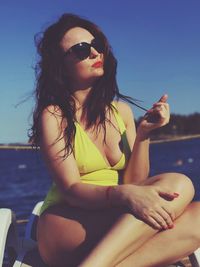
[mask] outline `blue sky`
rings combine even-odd
[[[1,113],[0,120],[1,129],[0,134],[0,143],[19,142],[27,142],[27,131],[30,127],[31,120],[30,116],[34,103],[33,99],[29,98],[25,103],[15,106],[33,91],[35,82],[33,68],[36,61],[36,52],[34,44],[34,35],[44,29],[61,15],[66,12],[78,14],[91,20],[98,24],[107,36],[118,60],[118,69],[117,78],[121,92],[143,101],[143,105],[148,108],[164,93],[168,93],[171,112],[181,114],[189,114],[200,111],[200,6],[200,0],[114,0],[101,1],[83,0],[51,0],[11,0],[1,0],[0,5],[1,44],[0,55],[0,92],[1,102],[0,109]],[[143,112],[133,107],[135,117],[142,116]]]

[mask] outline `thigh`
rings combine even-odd
[[[165,192],[169,191],[169,192],[173,193],[175,192],[179,194],[179,197],[171,201],[170,201],[163,199],[163,203],[173,209],[171,210],[175,212],[175,217],[178,217],[192,200],[194,196],[194,187],[191,180],[186,176],[184,174],[178,173],[164,173],[148,178],[147,180],[143,182],[143,185],[153,185],[158,186],[159,190]]]
[[[146,180],[144,181],[142,185],[159,185],[162,187],[160,188],[165,188],[171,190],[172,190],[175,192],[184,192],[192,195],[193,193],[194,195],[194,187],[190,178],[189,179],[186,175],[179,173],[175,173],[171,172],[169,173],[163,173],[150,177]]]
[[[41,215],[38,225],[38,243],[41,256],[45,262],[51,266],[71,266],[77,266],[80,261],[84,258],[116,221],[121,215],[127,211],[122,208],[115,208],[104,210],[89,211],[78,208],[73,208],[66,205],[58,205],[49,208],[45,213]]]

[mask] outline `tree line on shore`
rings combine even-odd
[[[152,132],[151,137],[152,140],[155,140],[167,138],[191,135],[200,135],[200,113],[194,113],[189,115],[171,114],[170,121],[166,126],[157,129]],[[11,145],[28,147],[32,145],[29,143],[21,144],[23,143],[10,143],[8,144],[0,143],[0,148],[4,148],[7,144],[9,146]],[[137,126],[141,120],[141,116],[139,119],[135,121]]]
[[[194,113],[189,115],[171,114],[170,121],[166,126],[160,128],[153,131],[152,135],[152,139],[158,139],[161,137],[174,136],[193,135],[200,134],[200,113]],[[136,126],[137,125],[141,119],[140,117],[136,122]]]

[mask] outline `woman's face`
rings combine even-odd
[[[61,42],[61,46],[66,53],[65,56],[65,61],[67,74],[73,87],[80,86],[84,86],[84,84],[88,85],[92,85],[96,80],[104,74],[103,64],[104,58],[102,51],[98,52],[93,46],[89,47],[89,52],[87,57],[82,59],[77,53],[76,49],[72,49],[73,46],[84,42],[85,43],[90,44],[94,42],[94,36],[90,32],[83,28],[79,27],[75,27],[66,32]],[[78,49],[82,49],[82,45],[78,45]]]

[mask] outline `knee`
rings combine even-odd
[[[187,176],[183,174],[178,173],[176,174],[177,178],[176,177],[177,181],[177,189],[181,191],[179,192],[182,193],[189,195],[191,197],[191,201],[193,197],[195,192],[194,186],[190,178]]]
[[[169,190],[172,192],[176,192],[180,195],[178,199],[181,200],[182,204],[183,204],[187,206],[192,200],[195,192],[193,184],[190,178],[183,174],[179,173],[165,173],[155,177],[155,184],[156,184],[160,185]]]
[[[192,182],[190,178],[183,174],[179,173],[170,173],[165,175],[167,175],[167,181],[169,181],[170,188],[176,192],[177,192],[181,195],[188,198],[188,199],[192,200],[192,199],[194,195],[195,190]]]
[[[200,202],[194,202],[190,204],[190,218],[193,220],[192,224],[191,229],[192,240],[196,241],[197,244],[200,248]]]

